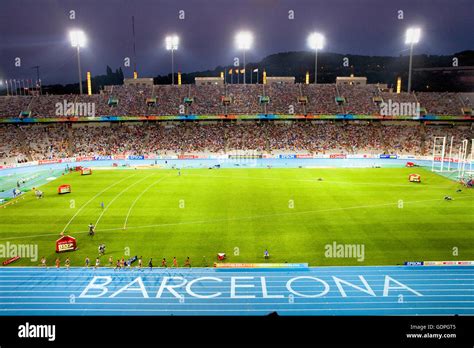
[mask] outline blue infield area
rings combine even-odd
[[[333,267],[298,269],[206,269],[202,268],[184,269],[129,269],[123,270],[83,268],[59,269],[24,268],[6,267],[0,269],[0,316],[31,315],[265,315],[275,312],[282,315],[474,315],[474,267],[430,267],[384,266],[380,267]]]

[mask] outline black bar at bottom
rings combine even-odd
[[[7,348],[17,345],[25,346],[32,345],[36,346],[86,344],[125,344],[130,345],[150,343],[180,344],[194,346],[198,344],[241,345],[254,344],[258,345],[281,344],[291,346],[306,344],[316,345],[325,344],[404,344],[419,346],[433,346],[439,344],[453,346],[474,346],[474,317],[461,316],[397,317],[282,317],[275,314],[264,317],[168,317],[98,316],[62,317],[41,316],[33,317],[0,317],[0,348]],[[32,329],[32,325],[54,325],[54,341],[51,334],[47,337],[18,337],[35,335],[43,332],[43,336],[48,336],[46,327],[36,327]]]

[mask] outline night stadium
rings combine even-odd
[[[230,326],[253,326],[243,337],[260,325],[266,334],[301,325],[334,326],[334,320],[350,320],[349,336],[359,334],[358,343],[472,344],[472,334],[468,329],[474,315],[474,49],[472,39],[473,3],[461,0],[432,3],[421,1],[352,2],[244,0],[238,7],[243,14],[219,6],[216,1],[106,1],[100,2],[3,0],[0,8],[8,17],[0,26],[0,140],[0,317],[7,333],[4,344],[69,342],[61,332],[73,325],[117,325],[122,318],[153,331],[148,317],[163,325],[191,325],[196,332],[208,319],[222,338]],[[376,325],[391,325],[394,332],[385,342],[378,341]],[[348,342],[348,338],[325,330],[324,342]],[[131,342],[131,333],[117,333],[110,343]],[[35,13],[20,30],[13,25],[15,18]],[[38,333],[43,323],[57,327],[57,334]],[[276,335],[266,342],[304,342]],[[457,10],[441,18],[447,5]],[[332,23],[337,14],[342,16],[339,27]],[[76,343],[84,343],[92,337],[81,337]],[[373,6],[382,10],[375,19]],[[369,28],[363,22],[374,19]]]

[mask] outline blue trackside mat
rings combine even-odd
[[[333,267],[298,269],[206,269],[202,268],[184,269],[130,269],[116,270],[109,268],[88,268],[54,269],[4,267],[0,269],[0,316],[30,315],[265,315],[275,312],[282,315],[474,315],[474,267],[430,267],[384,266],[380,267]]]

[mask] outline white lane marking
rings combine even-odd
[[[151,174],[137,181],[131,185],[125,188],[111,200],[103,210],[99,216],[95,224],[96,229],[102,217],[108,209],[113,203],[116,199],[120,197],[120,196],[131,188],[143,181],[147,179],[154,174]]]
[[[385,203],[373,205],[368,205],[345,207],[332,208],[319,210],[313,210],[297,212],[292,212],[280,213],[257,215],[245,217],[227,218],[208,220],[203,220],[189,221],[173,223],[167,223],[150,225],[146,225],[129,227],[129,229],[136,229],[156,227],[164,227],[182,225],[204,224],[211,223],[209,224],[216,223],[234,221],[250,220],[271,217],[287,216],[307,214],[316,213],[321,213],[338,211],[359,209],[374,208],[396,205],[398,205],[398,202],[393,202],[389,203]],[[420,203],[424,203],[434,201],[443,201],[439,198],[434,199],[414,201],[405,201],[404,204]],[[101,230],[101,232],[112,231],[120,230],[122,228],[113,228]],[[456,199],[471,198],[469,197],[462,197]],[[78,233],[87,233],[85,231]]]
[[[394,205],[398,205],[397,201],[392,203],[385,203],[374,205],[357,206],[347,207],[342,207],[319,210],[315,210],[296,212],[279,213],[271,214],[259,215],[244,217],[229,218],[221,219],[207,220],[187,221],[175,223],[170,223],[147,225],[128,227],[128,229],[137,229],[157,227],[166,227],[170,226],[215,223],[234,221],[258,219],[268,217],[288,216],[295,215],[314,213],[334,212],[335,211],[359,209],[374,208]],[[123,227],[119,228],[113,228],[100,230],[100,232],[109,232],[126,229],[126,225],[130,214],[133,207],[142,195],[157,182],[152,184],[136,198],[129,210]],[[56,235],[58,235],[49,233],[51,234],[31,235],[18,237],[0,238],[0,240],[23,239]],[[405,201],[404,204],[421,203],[436,201],[442,201],[441,197],[435,199],[412,201]],[[471,199],[474,197],[467,196],[456,198],[458,200],[469,198]],[[3,232],[6,233],[12,234],[19,233],[25,233],[20,231],[14,232]],[[88,231],[77,231],[76,234],[88,233]],[[160,181],[168,176],[166,176],[159,179]]]
[[[317,179],[284,179],[276,177],[269,177],[237,176],[213,175],[200,174],[196,174],[188,172],[186,176],[191,176],[211,178],[239,179],[264,180],[274,180],[283,181],[310,182],[324,184],[333,184],[356,185],[381,186],[386,187],[424,187],[424,186],[408,184],[398,184],[372,183],[359,182],[347,181],[338,181],[324,180],[320,181]],[[433,185],[429,185],[430,188],[447,189],[451,188],[460,184],[453,181],[450,186]]]
[[[117,185],[125,180],[130,178],[130,176],[128,176],[118,181],[107,187],[98,193],[81,206],[71,218],[66,225],[62,231],[63,234],[74,219],[86,206],[100,195],[109,189]],[[134,176],[133,174],[132,177]]]
[[[122,229],[125,230],[127,227],[127,223],[132,210],[140,198],[152,187],[163,180],[167,177],[171,175],[172,174],[170,174],[162,177],[157,180],[149,185],[146,189],[139,194],[133,202],[128,211],[124,222],[123,228],[120,228],[114,230],[118,230]]]

